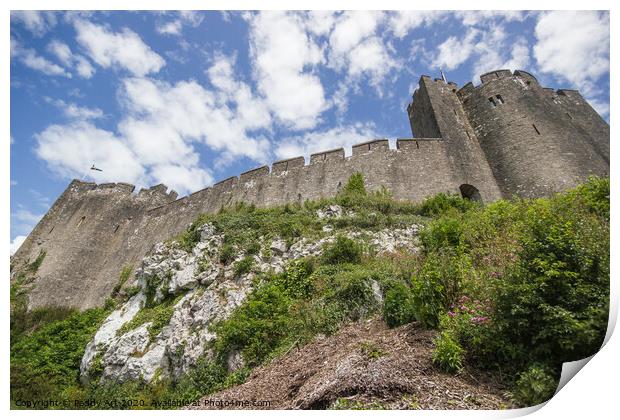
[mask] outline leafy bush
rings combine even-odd
[[[324,247],[322,255],[322,262],[326,264],[357,263],[361,263],[362,251],[362,246],[354,240],[339,235],[334,243]]]
[[[418,211],[420,215],[431,217],[439,216],[452,211],[462,212],[462,213],[479,206],[476,202],[462,198],[460,195],[454,194],[439,193],[434,196],[425,199],[419,207]]]
[[[412,278],[412,290],[413,304],[417,319],[430,327],[438,327],[440,314],[448,309],[454,302],[460,291],[463,277],[469,268],[467,260],[455,255],[447,253],[438,253],[428,255],[419,272]]]
[[[539,200],[528,208],[526,214],[526,227],[521,242],[522,247],[518,262],[505,275],[503,281],[498,284],[495,315],[498,329],[502,331],[506,341],[518,351],[527,355],[524,365],[529,358],[549,364],[584,358],[596,352],[602,343],[606,330],[609,299],[609,223],[598,216],[577,210],[572,200],[566,202],[562,196],[554,200]]]
[[[228,264],[233,260],[236,255],[236,252],[234,246],[228,243],[224,243],[220,248],[219,257],[219,261],[224,264]]]
[[[281,285],[288,295],[294,298],[309,298],[315,289],[311,275],[314,269],[313,261],[309,259],[299,259],[289,263],[283,273],[277,276],[275,280],[279,285]]]
[[[47,323],[32,333],[14,337],[11,343],[11,400],[47,400],[59,397],[58,390],[63,387],[75,384],[78,378],[79,367],[85,347],[107,314],[103,309],[91,309],[86,311],[73,313],[64,319]]]
[[[452,249],[456,251],[460,251],[463,232],[463,222],[459,217],[445,216],[434,220],[421,232],[421,237],[422,243],[427,251],[430,252],[438,251],[444,248]]]
[[[383,307],[383,316],[389,327],[395,327],[409,323],[415,320],[415,309],[413,304],[413,300],[410,288],[402,283],[398,282],[391,286],[387,291],[385,295]]]
[[[609,254],[608,181],[593,178],[586,184],[548,199],[507,201],[500,201],[483,208],[473,208],[461,217],[447,214],[432,222],[424,234],[426,260],[420,272],[414,275],[413,288],[414,302],[420,318],[433,327],[439,314],[442,330],[447,331],[467,349],[469,359],[484,367],[498,367],[505,371],[518,372],[533,364],[556,367],[565,361],[585,358],[598,350],[606,332],[609,298]],[[467,290],[469,301],[453,298]],[[454,293],[446,293],[451,283]],[[443,316],[442,307],[450,311]]]
[[[463,364],[464,350],[456,340],[447,331],[443,331],[434,341],[435,348],[433,354],[433,362],[446,372],[453,373],[461,369]]]
[[[247,256],[242,259],[236,262],[233,267],[234,274],[237,278],[251,271],[255,263],[253,256]]]
[[[343,194],[362,195],[367,195],[364,183],[364,179],[363,174],[359,172],[356,172],[351,175],[343,189]]]
[[[230,317],[214,328],[218,336],[216,351],[226,354],[232,350],[241,349],[247,366],[255,366],[261,363],[281,342],[287,335],[293,323],[289,310],[292,300],[279,284],[266,284],[251,294],[246,301],[232,313]]]
[[[353,270],[349,271],[344,271],[333,278],[332,288],[326,291],[326,301],[336,303],[341,310],[343,319],[359,320],[374,312],[378,304],[371,285],[372,277],[372,273],[364,270]]]
[[[532,406],[540,404],[552,398],[558,385],[558,380],[553,377],[547,370],[539,366],[532,366],[527,370],[519,374],[513,394],[513,398],[518,405],[524,407]]]

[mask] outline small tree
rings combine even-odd
[[[350,177],[347,183],[344,188],[344,194],[362,195],[366,195],[367,193],[365,188],[363,175],[359,172],[354,172]]]

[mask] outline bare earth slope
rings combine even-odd
[[[486,375],[469,368],[456,375],[445,374],[432,365],[432,355],[434,331],[426,330],[414,323],[390,330],[381,319],[374,319],[360,324],[352,324],[330,337],[320,337],[300,349],[296,349],[264,366],[257,368],[248,379],[246,383],[203,398],[199,407],[191,409],[209,408],[208,400],[236,400],[271,401],[269,409],[325,409],[333,406],[402,409],[497,409],[511,407],[501,388]]]

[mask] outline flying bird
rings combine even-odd
[[[96,171],[103,171],[103,170],[96,167],[95,166],[94,162],[92,166],[90,169]]]

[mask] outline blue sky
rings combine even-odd
[[[241,172],[280,159],[343,146],[348,153],[351,145],[375,138],[411,137],[405,109],[422,73],[437,77],[442,67],[448,79],[462,85],[470,81],[479,84],[478,75],[497,68],[523,69],[534,73],[544,86],[578,89],[605,118],[609,119],[609,13],[600,12],[236,12],[131,12],[69,13],[28,11],[11,13],[11,98],[10,102],[11,166],[11,249],[12,253],[74,177],[98,182],[128,182],[140,187],[162,182],[184,195]],[[88,171],[93,162],[104,171]]]

